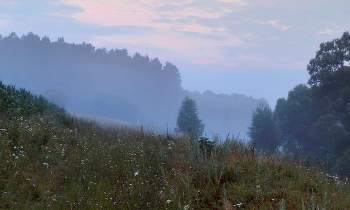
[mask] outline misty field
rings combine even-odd
[[[18,90],[13,86],[0,84],[0,209],[185,209],[313,209],[350,209],[350,187],[347,179],[341,180],[326,173],[328,169],[323,163],[313,166],[308,159],[302,160],[288,160],[279,155],[269,156],[238,139],[219,139],[216,135],[209,141],[205,137],[198,140],[191,139],[187,136],[179,136],[172,134],[159,135],[146,131],[142,128],[100,125],[93,121],[72,116],[64,110],[41,96],[37,96],[23,89]]]
[[[1,172],[0,190],[0,208],[5,209],[350,209],[350,190],[347,181],[342,182],[323,173],[321,168],[310,168],[307,161],[291,161],[283,160],[279,157],[269,157],[248,147],[238,140],[228,139],[219,145],[218,139],[213,142],[191,140],[186,137],[176,138],[169,135],[156,135],[136,129],[117,127],[103,128],[93,122],[72,117],[67,114],[59,118],[56,114],[36,115],[26,118],[14,116],[10,117],[3,114],[0,123],[2,131],[0,137]]]

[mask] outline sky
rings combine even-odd
[[[126,48],[131,56],[136,52],[154,58],[158,57],[163,64],[168,61],[176,65],[182,75],[182,88],[202,92],[209,89],[217,93],[236,93],[259,98],[265,98],[273,109],[278,98],[287,97],[289,91],[298,84],[307,82],[309,76],[306,69],[307,63],[314,57],[321,43],[338,38],[350,28],[348,13],[350,1],[345,0],[184,0],[48,0],[0,0],[0,34],[5,37],[11,32],[16,32],[18,36],[32,32],[42,37],[46,35],[53,41],[62,36],[66,42],[79,44],[83,42],[90,43],[97,47],[104,47],[108,50]]]

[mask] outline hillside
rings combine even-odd
[[[35,95],[23,89],[18,90],[13,86],[6,86],[0,82],[0,178],[0,209],[184,209],[350,209],[350,190],[348,180],[341,181],[336,177],[332,177],[323,172],[322,166],[311,166],[308,160],[287,161],[278,155],[268,156],[236,139],[227,139],[223,144],[218,144],[218,139],[213,142],[191,140],[186,137],[180,138],[170,135],[156,135],[140,129],[112,126],[103,129],[94,122],[73,117],[63,109],[49,102],[43,97]]]
[[[229,133],[244,136],[251,121],[252,112],[262,99],[257,99],[237,94],[233,88],[231,94],[216,94],[211,91],[207,91],[203,93],[187,91],[182,89],[180,71],[175,65],[168,62],[162,64],[158,58],[150,59],[147,55],[143,56],[138,53],[131,56],[126,49],[114,49],[108,50],[104,48],[96,49],[93,45],[84,42],[80,44],[66,43],[63,37],[58,38],[56,42],[45,36],[41,38],[32,33],[18,37],[14,32],[5,37],[0,36],[0,73],[4,82],[28,88],[36,94],[41,94],[51,101],[73,113],[97,116],[120,120],[130,124],[145,125],[151,124],[163,131],[168,127],[171,131],[175,128],[177,113],[183,99],[187,94],[197,101],[200,116],[207,126],[205,132],[208,138],[212,138],[213,134],[220,134],[223,140]]]

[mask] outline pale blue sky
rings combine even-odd
[[[7,36],[11,31],[16,32],[20,36],[30,31],[42,37],[48,35],[53,42],[59,37],[64,36],[66,42],[80,43],[84,41],[99,47],[114,48],[127,48],[131,55],[138,52],[151,58],[158,57],[162,63],[169,61],[178,67],[182,76],[182,85],[185,89],[203,91],[208,89],[218,93],[237,93],[258,98],[265,97],[273,108],[278,97],[286,97],[289,90],[299,83],[306,83],[308,78],[306,67],[309,60],[314,57],[320,43],[341,37],[342,33],[349,30],[350,26],[348,11],[350,4],[349,0],[212,0],[85,0],[0,0],[0,34]]]

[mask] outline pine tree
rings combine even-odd
[[[177,120],[177,130],[181,132],[185,135],[189,135],[190,137],[194,139],[198,139],[202,134],[204,130],[205,126],[202,122],[203,121],[198,118],[198,113],[197,106],[195,100],[191,99],[187,95],[184,100],[183,99],[182,104],[179,110]]]

